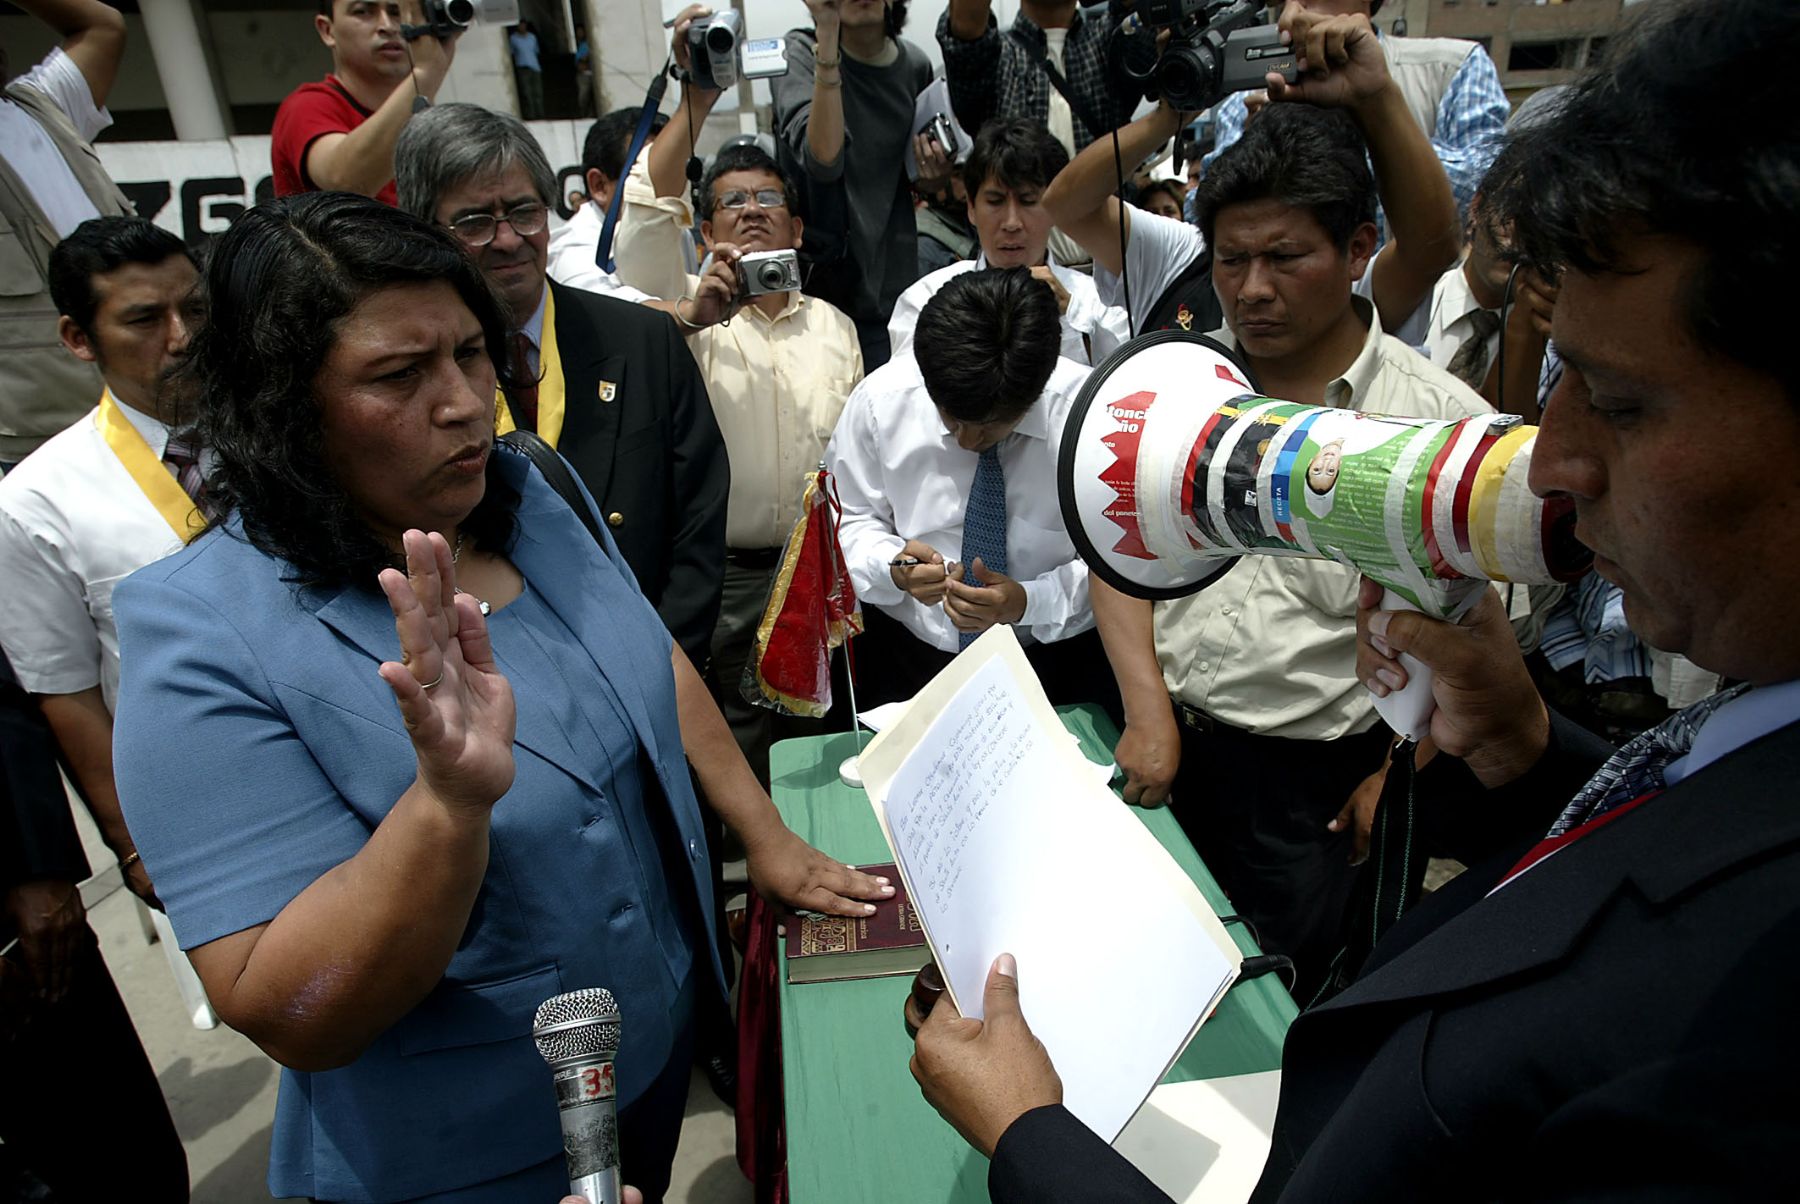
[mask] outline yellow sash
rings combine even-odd
[[[206,530],[206,522],[182,487],[132,423],[123,414],[108,389],[103,394],[95,419],[97,428],[106,442],[146,497],[185,544]]]
[[[538,410],[537,433],[553,447],[557,446],[564,420],[565,406],[565,386],[556,339],[553,295],[546,280],[545,308],[539,344],[541,377],[538,388]],[[503,435],[517,428],[502,391],[496,387],[496,436]]]

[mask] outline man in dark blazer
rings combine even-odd
[[[1490,593],[1463,625],[1372,611],[1380,592],[1364,583],[1358,675],[1380,693],[1404,681],[1395,653],[1409,652],[1434,670],[1432,736],[1443,753],[1418,782],[1437,844],[1471,867],[1414,909],[1381,941],[1357,983],[1295,1021],[1285,1043],[1281,1100],[1257,1200],[1800,1199],[1800,1045],[1792,1030],[1800,908],[1800,632],[1791,615],[1799,591],[1800,389],[1778,307],[1800,239],[1799,153],[1785,86],[1774,73],[1734,70],[1744,44],[1800,45],[1800,10],[1786,0],[1654,0],[1615,38],[1599,71],[1576,84],[1553,118],[1514,135],[1484,185],[1493,217],[1523,261],[1561,276],[1553,335],[1568,367],[1534,445],[1533,489],[1572,498],[1600,573],[1623,588],[1628,621],[1643,638],[1742,684],[1684,711],[1617,754],[1549,714],[1529,682],[1501,607]],[[996,1201],[1163,1200],[1161,1192],[1061,1108],[1061,1084],[1019,1009],[1032,1007],[1032,970],[1002,955],[988,981],[984,1025],[941,1003],[921,1029],[913,1068],[927,1098],[993,1161],[988,1182]],[[1310,62],[1336,61],[1330,49],[1290,16],[1283,19]]]
[[[0,1199],[28,1198],[26,1174],[44,1183],[58,1200],[100,1199],[126,1168],[135,1190],[144,1199],[187,1200],[187,1161],[155,1075],[88,925],[79,886],[90,872],[58,769],[53,735],[30,695],[19,686],[6,656],[0,651],[0,1083]],[[119,1123],[107,1124],[104,1159],[97,1159],[93,1132],[96,1083]]]
[[[561,452],[591,493],[643,591],[693,663],[704,671],[722,589],[729,471],[726,451],[699,371],[671,319],[651,308],[555,284],[546,275],[549,211],[555,200],[556,179],[537,141],[517,119],[463,103],[436,106],[410,121],[395,151],[400,207],[448,227],[462,239],[515,317],[515,372],[530,383],[505,397],[500,416],[501,433],[517,426],[535,430]],[[722,309],[722,297],[704,291],[689,316],[704,323],[707,303]]]

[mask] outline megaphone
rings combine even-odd
[[[1593,557],[1575,538],[1572,502],[1534,497],[1526,483],[1537,430],[1515,415],[1493,414],[1459,420],[1401,418],[1262,397],[1249,370],[1230,350],[1212,339],[1178,330],[1143,335],[1117,350],[1090,375],[1067,419],[1057,469],[1063,519],[1078,552],[1098,579],[1131,596],[1159,600],[1191,595],[1219,578],[1243,554],[1336,560],[1385,585],[1384,608],[1412,608],[1452,620],[1472,606],[1487,581],[1536,584],[1579,579]],[[1375,702],[1393,730],[1416,740],[1426,733],[1432,708],[1428,671],[1404,655],[1409,686]]]

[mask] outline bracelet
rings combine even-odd
[[[841,54],[839,58],[828,62],[822,59],[815,59],[815,64],[817,68],[836,69],[841,65]]]
[[[815,85],[820,87],[841,89],[843,85],[841,78],[833,79],[828,79],[822,76],[815,76]]]
[[[676,300],[672,309],[672,315],[680,326],[686,327],[689,331],[697,332],[705,328],[687,319],[680,314],[679,307],[682,301],[690,299],[684,297]]]
[[[118,864],[121,871],[127,870],[137,863],[141,861],[141,855],[135,850],[120,860]]]

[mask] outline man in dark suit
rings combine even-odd
[[[1785,468],[1800,456],[1800,390],[1780,306],[1800,236],[1800,147],[1779,73],[1733,70],[1744,46],[1800,43],[1800,10],[1786,0],[1655,0],[1615,37],[1600,70],[1576,85],[1551,119],[1515,134],[1485,183],[1491,216],[1522,261],[1561,276],[1553,335],[1567,366],[1536,441],[1532,487],[1572,498],[1599,572],[1623,590],[1628,621],[1644,639],[1743,684],[1697,704],[1615,753],[1548,712],[1530,684],[1502,610],[1491,593],[1463,625],[1371,610],[1380,592],[1364,582],[1358,676],[1381,693],[1404,681],[1395,653],[1408,651],[1435,671],[1432,736],[1444,753],[1418,783],[1438,844],[1471,868],[1418,906],[1383,939],[1357,983],[1296,1021],[1285,1044],[1281,1101],[1258,1200],[1797,1198],[1800,1052],[1790,1020],[1800,977],[1792,953],[1800,922],[1800,633],[1790,615],[1800,588],[1800,482]],[[913,1068],[928,1099],[993,1161],[988,1181],[996,1201],[1162,1200],[1160,1192],[1060,1107],[1061,1084],[1018,1007],[1032,1007],[1032,970],[1003,955],[989,979],[984,1025],[942,1003],[921,1029]],[[1284,20],[1310,63],[1341,61],[1292,17]]]
[[[672,321],[650,308],[554,284],[547,279],[548,214],[555,199],[556,179],[537,141],[516,118],[463,103],[437,106],[410,122],[395,151],[400,207],[448,227],[464,241],[516,319],[513,352],[521,377],[537,384],[513,390],[502,402],[501,434],[515,426],[534,430],[560,451],[592,494],[641,587],[689,658],[704,671],[723,584],[728,467],[726,450],[698,370]],[[723,287],[695,298],[692,319],[705,324],[723,315]]]
[[[55,1200],[97,1199],[124,1169],[141,1199],[187,1200],[187,1160],[151,1066],[87,923],[79,885],[90,873],[58,769],[53,735],[32,698],[19,685],[4,653],[0,651],[0,1083],[0,1199],[27,1199],[32,1177],[50,1189]],[[96,1158],[94,1123],[105,1125],[104,1158]],[[112,1124],[95,1111],[96,1085],[106,1113],[117,1118]]]

